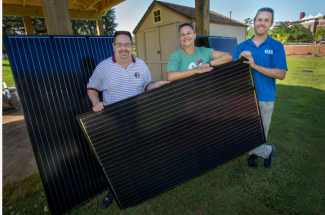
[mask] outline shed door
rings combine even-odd
[[[145,59],[144,59],[147,65],[151,72],[152,80],[155,82],[161,80],[162,80],[161,73],[159,67],[160,52],[159,47],[159,41],[158,37],[157,28],[154,28],[144,31],[144,33]]]
[[[171,24],[159,27],[159,31],[160,49],[160,64],[159,66],[163,80],[167,80],[166,75],[167,66],[168,60],[172,53],[178,50],[177,43],[178,40],[177,35],[177,30],[176,23],[172,24]]]

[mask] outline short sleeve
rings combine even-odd
[[[272,67],[275,68],[280,69],[284,69],[288,70],[287,65],[285,52],[284,47],[282,44],[280,44],[275,51],[275,53],[273,53],[273,63]]]
[[[212,61],[213,59],[213,53],[214,49],[212,48],[207,48],[207,50],[209,61]]]
[[[233,60],[235,60],[239,59],[240,52],[240,48],[239,47],[241,46],[238,45],[235,50],[233,54]]]
[[[104,68],[103,68],[100,63],[95,69],[92,75],[89,79],[89,81],[87,85],[87,89],[95,89],[99,91],[103,91],[103,82],[101,73],[104,71]]]
[[[181,64],[179,59],[177,58],[175,53],[173,53],[170,57],[168,61],[167,68],[167,72],[170,71],[180,71],[180,68]]]

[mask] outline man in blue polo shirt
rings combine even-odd
[[[274,106],[276,86],[276,79],[282,80],[286,77],[287,66],[285,53],[283,45],[279,42],[271,38],[268,34],[268,32],[274,21],[274,11],[270,8],[262,8],[258,10],[254,20],[254,27],[255,35],[250,39],[239,44],[233,55],[233,59],[236,60],[242,57],[248,59],[244,63],[249,64],[252,69],[258,98],[265,136],[267,139],[267,135],[271,121]],[[275,146],[271,146],[264,144],[248,152],[250,155],[247,161],[250,168],[257,169],[258,156],[264,158],[264,167],[271,168],[273,164],[273,161],[276,150]]]

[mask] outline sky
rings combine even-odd
[[[299,20],[300,12],[305,12],[306,17],[310,15],[314,16],[320,13],[325,15],[325,0],[249,0],[210,0],[210,10],[214,11],[228,17],[230,16],[230,11],[232,11],[231,18],[244,23],[245,18],[253,18],[258,9],[264,7],[271,7],[275,12],[274,21],[295,21]],[[132,32],[143,16],[153,1],[154,0],[127,0],[115,6],[116,18],[116,23],[118,23],[116,30],[126,30]],[[162,0],[160,1],[191,7],[195,8],[195,0]]]

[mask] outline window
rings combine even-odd
[[[162,22],[161,21],[161,13],[160,9],[156,9],[158,10],[153,11],[154,23]]]
[[[308,25],[308,29],[311,29],[311,25]]]

